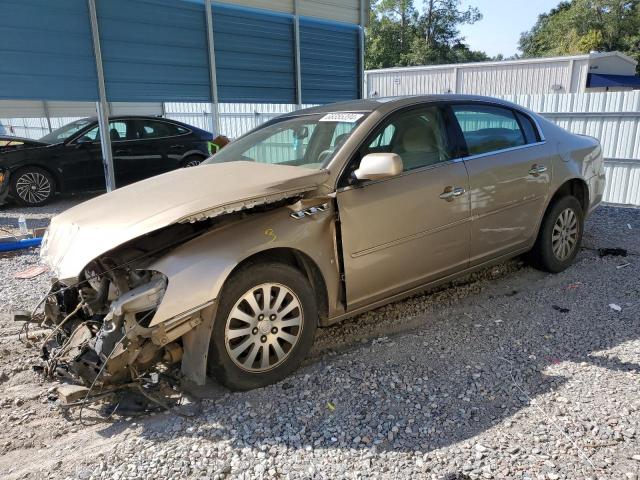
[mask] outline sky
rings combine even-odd
[[[485,51],[490,57],[501,53],[506,57],[519,53],[517,49],[519,38],[521,33],[530,29],[536,21],[539,14],[547,12],[558,4],[561,0],[462,0],[463,7],[474,6],[478,8],[483,15],[483,19],[472,25],[461,26],[461,32],[471,49]]]

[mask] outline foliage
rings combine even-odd
[[[541,15],[531,30],[521,35],[519,47],[525,57],[534,57],[588,53],[592,51],[621,51],[640,61],[640,0],[572,0],[562,2],[549,12]]]
[[[461,9],[460,0],[425,0],[421,13],[415,6],[413,0],[378,0],[373,3],[367,35],[366,69],[391,67],[466,62],[488,60],[489,58],[484,52],[472,51],[464,42],[464,38],[460,35],[459,26],[465,24],[471,24],[483,18],[475,7]]]

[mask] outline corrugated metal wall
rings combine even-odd
[[[204,6],[193,2],[169,0],[109,0],[96,2],[107,94],[110,101],[161,101],[169,99],[180,101],[206,101],[210,99],[209,62],[204,11]]]
[[[336,21],[349,23],[360,24],[359,12],[361,5],[365,12],[369,12],[370,4],[369,0],[298,0],[299,15],[331,19]],[[221,0],[221,3],[231,3],[248,7],[273,10],[285,13],[294,13],[294,0]]]
[[[0,10],[0,98],[27,99],[56,97],[71,100],[94,100],[98,98],[96,73],[91,36],[87,1],[81,0],[3,0]]]
[[[212,14],[216,54],[216,64],[219,97],[221,102],[241,102],[249,100],[259,101],[268,97],[272,102],[295,103],[296,99],[293,17],[289,15],[259,12],[237,7],[214,5]]]
[[[360,86],[360,70],[359,59],[361,29],[357,26],[309,19],[302,17],[300,21],[300,46],[302,89],[302,100],[306,103],[326,103],[359,98]]]
[[[100,0],[96,2],[107,100],[125,102],[169,101],[190,102],[214,101],[211,77],[217,76],[219,102],[248,102],[293,103],[297,101],[296,36],[294,32],[294,8],[287,2],[276,2],[287,8],[286,13],[256,9],[254,2],[245,2],[253,8],[216,3],[212,6],[214,49],[209,53],[208,24],[204,0]],[[97,77],[87,0],[4,0],[0,12],[0,99],[17,100],[97,101]],[[360,20],[366,18],[360,8],[367,0],[301,0],[296,14],[300,16],[300,71],[302,79],[302,102],[327,102],[359,98],[362,76]],[[216,71],[214,75],[210,58],[214,55]],[[347,17],[355,23],[337,22]],[[264,0],[262,6],[268,8],[270,2]]]
[[[367,97],[382,97],[404,95],[455,93],[485,95],[537,94],[554,93],[584,93],[591,62],[602,61],[601,57],[578,56],[576,57],[559,57],[548,59],[440,65],[423,67],[392,68],[365,72],[366,91]],[[620,68],[634,66],[624,59],[611,52],[608,58],[612,69],[619,64]]]

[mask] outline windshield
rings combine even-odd
[[[337,150],[348,138],[365,117],[366,113],[353,113],[340,112],[327,114],[306,115],[299,117],[286,119],[270,124],[252,132],[231,143],[218,153],[203,163],[207,164],[221,163],[241,160],[261,163],[280,164],[316,169],[324,168],[329,162]]]
[[[39,139],[41,142],[53,144],[62,142],[64,141],[79,131],[87,126],[93,122],[87,119],[81,119],[68,124],[53,131],[47,135]]]

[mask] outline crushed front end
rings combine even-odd
[[[127,267],[113,267],[100,259],[86,266],[77,285],[65,285],[57,281],[52,285],[52,294],[47,297],[44,307],[44,324],[53,328],[42,348],[47,374],[70,375],[82,379],[88,386],[97,382],[104,385],[123,383],[134,379],[159,363],[172,364],[181,361],[182,347],[178,339],[185,331],[185,327],[191,330],[197,323],[197,319],[187,318],[178,325],[161,324],[153,328],[148,327],[164,294],[168,280],[161,273],[147,270],[137,270]]]

